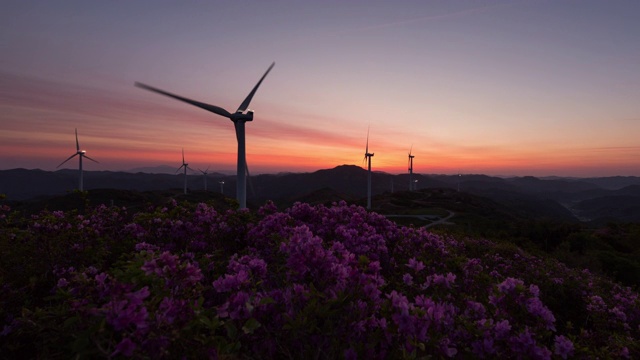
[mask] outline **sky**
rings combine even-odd
[[[134,86],[137,81],[234,112],[273,61],[275,65],[254,96],[249,108],[255,111],[253,121],[246,124],[247,160],[251,173],[308,172],[350,163],[362,167],[367,139],[372,158],[372,170],[406,174],[409,150],[414,156],[414,172],[425,174],[480,174],[510,176],[640,176],[640,2],[635,0],[427,1],[229,1],[181,0],[92,1],[4,0],[0,14],[0,169],[25,168],[52,171],[75,151],[75,128],[83,151],[98,163],[84,161],[84,169],[117,171],[165,165],[177,168],[182,164],[181,150],[190,168],[235,174],[237,145],[232,121],[198,108]],[[76,158],[59,168],[78,168]]]

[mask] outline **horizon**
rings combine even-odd
[[[84,162],[84,171],[124,171],[135,168],[180,165],[182,147],[189,166],[235,175],[237,145],[232,123],[226,118],[133,86],[138,81],[185,97],[234,111],[274,60],[276,64],[254,96],[249,108],[255,111],[254,121],[246,124],[247,163],[251,175],[312,172],[346,164],[362,165],[368,128],[373,171],[407,174],[407,154],[412,149],[415,174],[481,174],[491,176],[577,177],[640,176],[640,70],[640,50],[635,44],[640,25],[634,15],[640,12],[640,3],[619,1],[535,2],[488,1],[481,4],[463,2],[329,3],[212,3],[189,2],[83,3],[65,1],[8,2],[0,17],[0,41],[4,46],[0,74],[0,170],[19,168],[45,170],[78,169],[75,158],[59,169],[55,167],[75,152],[75,128],[81,149],[100,163]]]
[[[579,179],[602,178],[625,177],[632,177],[636,178],[640,176],[628,175],[588,176],[569,176],[547,175],[540,176],[528,175],[489,174],[479,173],[418,173],[414,172],[413,176],[449,176],[453,177],[458,176],[486,176],[506,179],[515,178],[533,177],[544,180],[556,178],[561,179]],[[82,170],[85,172],[112,172],[137,173],[142,173],[150,175],[170,175],[183,176],[183,172],[168,172],[174,168],[168,165],[160,165],[153,167],[146,167],[117,170]],[[347,166],[351,166],[359,168],[366,172],[367,168],[354,164],[343,164],[327,168],[318,169],[307,171],[289,171],[252,173],[251,177],[263,175],[309,174],[321,171],[332,170],[339,167]],[[78,169],[67,167],[51,170],[46,170],[39,168],[20,168],[0,169],[0,171],[22,170],[33,171],[55,172],[60,171],[78,171]],[[227,170],[229,171],[210,169],[206,172],[208,176],[221,175],[225,177],[236,177],[235,171]],[[408,172],[402,173],[392,173],[380,170],[372,170],[372,173],[386,174],[392,176],[408,175]],[[189,176],[201,176],[205,175],[196,169],[186,174]]]

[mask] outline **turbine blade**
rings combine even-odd
[[[97,163],[99,163],[99,162],[85,155],[83,155],[83,157],[89,160],[93,161]]]
[[[366,159],[366,154],[368,154],[368,147],[369,131],[369,126],[368,128],[367,136],[366,147],[365,157]]]
[[[267,75],[275,65],[274,61],[269,67],[265,73],[252,90],[247,97],[242,103],[237,110],[237,112],[239,111],[244,112],[248,107],[252,99],[252,98],[260,85]]]
[[[229,118],[231,117],[231,114],[226,110],[220,107],[213,105],[208,104],[193,100],[177,95],[158,89],[142,83],[136,82],[135,86],[154,92],[176,99],[187,103],[201,108],[219,115]]]
[[[246,155],[245,157],[245,168],[246,172],[247,180],[252,197],[256,198],[255,197],[255,191],[254,189],[252,180],[249,172],[248,165],[246,159]]]
[[[182,165],[177,169],[176,173],[178,173],[184,166],[184,164]]]
[[[76,141],[77,151],[80,151],[79,143],[78,138],[77,131],[77,127],[75,130],[75,135]]]
[[[183,166],[185,162],[184,157],[184,150],[182,147],[182,160]]]
[[[78,155],[78,153],[77,153],[73,155],[72,155],[57,166],[57,168],[58,168],[68,161],[72,159],[74,157]]]

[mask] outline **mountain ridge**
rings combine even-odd
[[[620,219],[626,221],[640,222],[640,207],[633,206],[633,201],[640,200],[640,177],[574,178],[537,178],[533,176],[504,178],[478,174],[435,175],[413,174],[412,180],[416,181],[417,189],[452,189],[486,197],[532,216],[545,216],[568,220]],[[250,177],[248,184],[248,201],[255,205],[271,200],[285,204],[306,199],[313,202],[322,202],[322,197],[355,201],[366,197],[366,186],[367,170],[355,165],[340,165],[330,169],[321,169],[314,172],[296,173],[262,174]],[[4,194],[7,201],[27,201],[66,194],[77,188],[78,170],[64,169],[52,172],[42,170],[12,169],[0,171],[0,194]],[[182,189],[184,179],[183,174],[166,174],[134,173],[119,171],[84,171],[84,186],[86,190],[113,189],[136,191],[153,191]],[[372,172],[372,195],[376,195],[409,190],[409,174],[396,175],[382,172]],[[227,197],[235,197],[235,176],[214,172],[207,175],[208,192],[222,192]],[[189,174],[187,178],[189,192],[204,190],[204,178],[202,174]]]

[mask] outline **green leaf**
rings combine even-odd
[[[71,346],[72,350],[76,353],[82,353],[89,347],[91,343],[90,340],[89,335],[85,333],[81,333],[75,340]]]
[[[226,322],[225,325],[229,339],[235,339],[237,336],[237,329],[235,325],[231,322]]]
[[[252,333],[261,326],[260,322],[259,322],[254,318],[250,318],[252,319],[247,320],[242,328],[242,329],[245,334],[250,334]]]
[[[79,322],[79,318],[75,316],[69,318],[64,321],[63,326],[64,329],[68,329],[73,327]]]
[[[261,299],[259,303],[261,305],[271,304],[276,303],[274,299],[270,297],[265,297]]]

